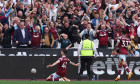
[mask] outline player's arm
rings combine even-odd
[[[117,40],[117,42],[112,52],[112,55],[116,55],[115,54],[116,51],[115,51],[117,48],[120,42],[120,40]]]
[[[78,66],[80,63],[75,64],[74,62],[70,62],[70,64],[74,66]]]
[[[117,42],[113,50],[113,51],[116,50],[116,49],[118,46],[120,42],[120,40],[117,40]]]
[[[47,68],[53,67],[54,66],[60,63],[58,62],[60,61],[56,61],[55,63],[47,65]]]

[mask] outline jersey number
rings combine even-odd
[[[128,45],[129,41],[122,40],[122,47],[128,47]]]
[[[63,68],[66,68],[67,62],[64,62],[62,65]]]

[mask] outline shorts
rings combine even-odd
[[[124,55],[120,54],[119,57],[119,61],[122,62],[122,61],[126,61],[126,59],[127,55]]]
[[[55,79],[56,78],[60,78],[60,76],[56,74],[56,72],[52,74],[51,77],[51,78]]]

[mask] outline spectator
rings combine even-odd
[[[110,11],[108,15],[106,15],[107,10],[109,6],[107,6],[103,14],[103,21],[105,18],[106,22],[111,22],[109,23],[114,24],[115,21],[113,20],[116,18],[113,17],[113,13],[111,12]]]
[[[3,29],[3,35],[2,44],[3,48],[11,48],[12,47],[11,42],[11,37],[12,31],[15,29],[12,29],[8,28],[8,24],[5,23]]]
[[[18,19],[19,17],[21,21],[25,21],[25,15],[24,17],[22,11],[18,11]]]
[[[57,5],[58,1],[59,0],[54,0],[54,8],[57,8],[58,7],[58,3]]]
[[[54,5],[52,4],[51,3],[49,13],[49,17],[50,21],[56,21],[57,13],[57,8],[54,8]]]
[[[6,14],[5,11],[5,5],[2,9],[2,7],[0,7],[0,21],[3,25],[5,23],[9,24],[8,19],[8,17],[12,11],[12,7],[13,3],[11,2],[10,1],[10,6]]]
[[[138,25],[139,23],[137,30],[138,38],[138,42],[140,45],[140,17],[138,17]]]
[[[32,40],[32,48],[40,48],[41,35],[40,26],[36,26],[34,30],[33,29]]]
[[[82,40],[85,40],[85,35],[88,34],[89,34],[89,38],[92,42],[94,39],[94,31],[91,26],[91,23],[88,23],[87,28],[88,29],[84,29],[80,34],[80,38],[81,36]]]
[[[116,3],[116,0],[112,0],[112,3],[106,5],[109,5],[109,12],[111,12],[111,9],[116,10],[120,7],[119,4]],[[120,4],[121,4],[121,3],[120,2]]]
[[[98,34],[99,44],[99,48],[108,48],[108,42],[109,32],[111,29],[109,25],[102,24],[98,25],[96,30],[98,31],[95,32],[95,36],[97,32],[99,35]],[[101,26],[101,30],[98,30],[98,27]],[[106,29],[106,27],[107,27],[107,28]]]
[[[13,39],[16,44],[17,44],[17,48],[29,48],[31,46],[31,42],[32,40],[31,36],[29,32],[25,27],[25,26],[24,22],[21,22],[20,24],[20,28],[17,29],[14,33],[14,38]]]
[[[90,21],[92,24],[91,28],[93,29],[93,32],[101,21],[104,24],[109,24],[110,28],[111,27],[112,31],[110,31],[110,36],[113,37],[114,42],[116,43],[117,39],[120,35],[120,31],[123,27],[127,32],[128,37],[129,36],[131,32],[130,33],[131,29],[134,29],[134,33],[137,33],[139,38],[140,37],[139,32],[139,22],[138,18],[140,17],[139,4],[138,0],[7,0],[9,1],[0,0],[0,24],[1,22],[3,26],[5,23],[9,25],[10,29],[14,29],[15,31],[20,28],[20,22],[25,22],[25,27],[29,30],[30,34],[36,33],[35,32],[35,27],[39,25],[41,29],[39,33],[41,33],[43,38],[45,36],[44,33],[45,28],[47,25],[49,29],[53,36],[55,40],[54,45],[57,39],[56,36],[56,32],[51,31],[56,29],[59,35],[63,33],[67,34],[68,38],[71,42],[73,45],[76,41],[77,42],[79,43],[81,39],[79,39],[79,33],[83,32],[84,30],[88,30],[87,26]],[[52,22],[55,26],[50,27],[52,24]],[[13,36],[14,31],[13,31],[11,36]],[[94,40],[94,37],[92,37],[92,40]],[[9,16],[11,16],[10,18],[9,20]],[[54,47],[56,47],[55,44]],[[100,26],[99,29],[100,31]],[[111,42],[111,37],[110,40]],[[132,38],[135,39],[137,38]],[[140,44],[140,39],[139,42]],[[10,21],[10,25],[9,24]]]
[[[4,4],[4,0],[0,0],[0,6],[2,7]]]
[[[131,24],[129,23],[132,22],[132,15],[133,17],[131,10],[127,10],[126,16],[125,14],[124,16],[125,21],[127,24]]]
[[[42,37],[42,44],[43,42],[42,48],[53,48],[54,43],[54,39],[52,34],[49,32],[49,28],[47,26],[44,31],[44,33]]]
[[[35,29],[34,21],[33,17],[31,20],[29,18],[25,20],[30,20],[29,24],[28,22],[26,27],[27,29],[30,33],[31,34],[32,34],[34,29]]]
[[[81,32],[85,29],[87,28],[88,22],[87,20],[84,20],[80,23],[83,24],[79,27],[80,31]]]
[[[131,57],[140,57],[140,53],[134,49],[136,48],[132,46],[130,51],[128,52],[130,52],[129,55]]]
[[[135,32],[133,28],[130,30],[130,32],[129,37],[131,41],[131,45],[134,47],[136,48],[134,49],[138,49],[138,36]]]
[[[92,20],[93,27],[95,28],[98,24],[100,22],[99,13],[96,12],[95,14],[95,18],[93,19]]]
[[[31,0],[24,0],[23,4],[24,6],[27,5],[31,5]]]
[[[124,22],[124,24],[126,27],[126,32],[129,36],[131,29],[134,29],[134,33],[138,32],[137,31],[137,26],[135,26],[133,21],[129,22],[130,25],[126,25],[128,24]]]
[[[3,26],[0,22],[0,48],[2,48],[2,43],[3,35],[2,30],[3,32]]]
[[[138,14],[140,13],[136,13],[132,18],[135,26],[138,26]]]
[[[61,23],[65,24],[64,23],[69,21],[69,19],[67,15],[66,14],[63,18],[63,22]]]
[[[59,35],[58,34],[57,30],[54,24],[54,22],[50,22],[50,28],[49,32],[53,35],[54,41],[53,49],[54,48],[58,47],[57,46],[58,41],[57,40],[59,39],[57,39]]]
[[[66,49],[68,50],[72,45],[71,41],[68,39],[68,35],[66,34],[61,34],[59,38],[59,40],[61,44],[61,48]]]
[[[63,25],[62,22],[60,15],[59,17],[58,15],[56,23],[56,27],[58,31],[58,34],[61,30],[61,26]]]
[[[72,28],[72,27],[67,20],[66,22],[65,20],[64,25],[65,26],[61,26],[61,30],[60,34],[64,33],[67,34],[69,39],[71,40],[72,38],[71,34]]]

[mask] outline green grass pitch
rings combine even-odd
[[[66,82],[60,81],[62,82],[54,82],[40,81],[12,81],[4,80],[0,80],[0,84],[140,84],[140,81],[76,81]]]

